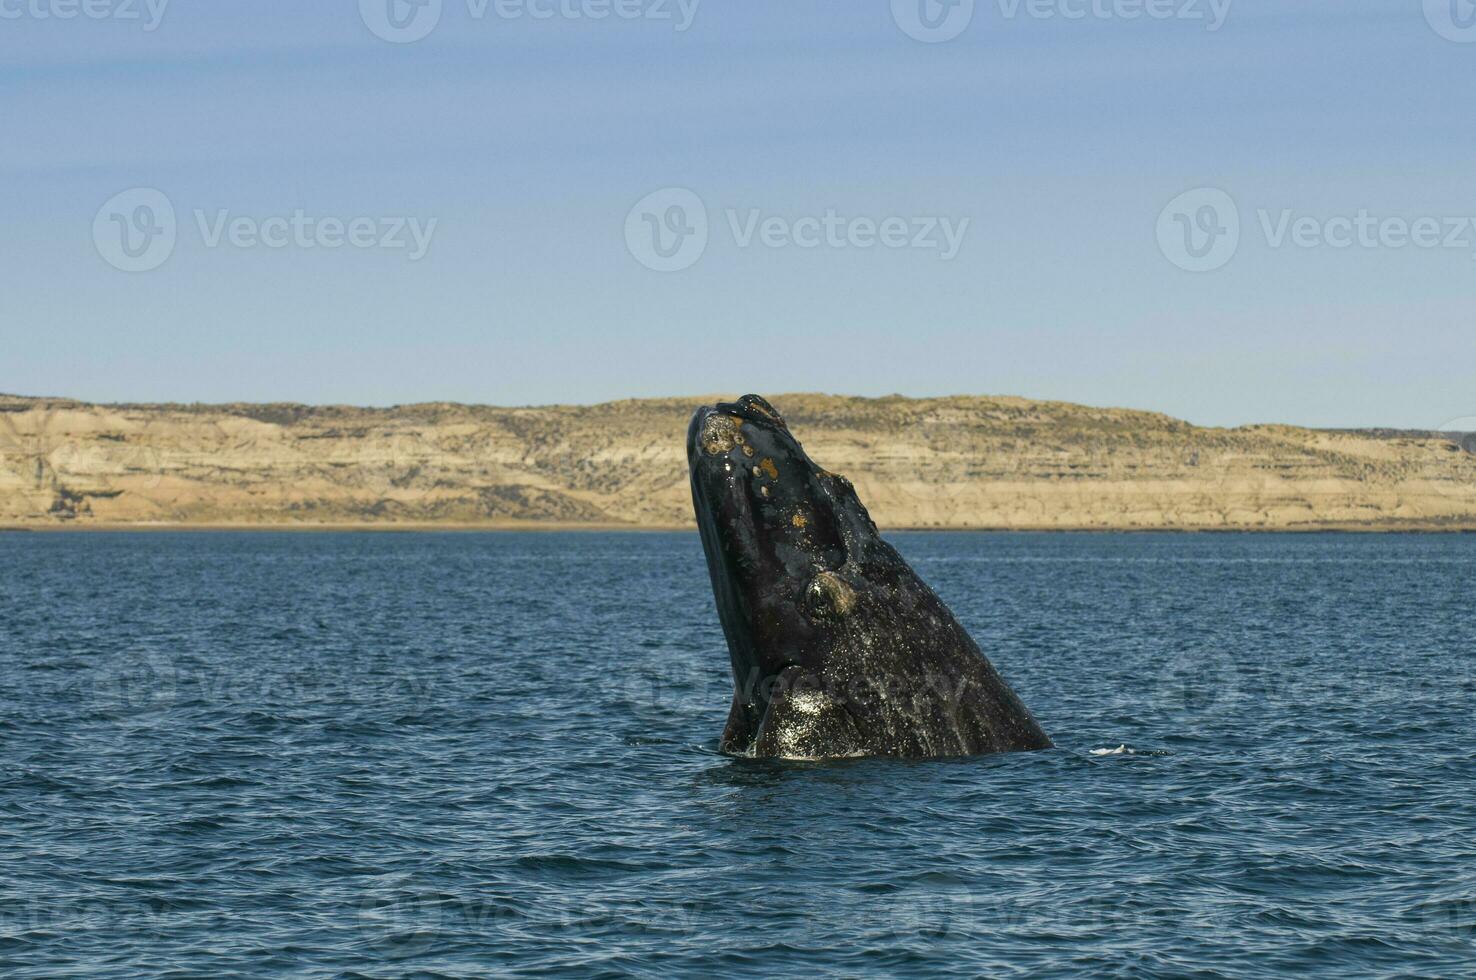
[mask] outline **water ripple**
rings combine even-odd
[[[730,974],[1248,977],[1469,974],[1476,951],[1475,629],[1465,567],[1476,562],[1476,538],[1453,536],[894,535],[894,540],[950,603],[1059,744],[1036,754],[927,762],[869,759],[810,764],[728,759],[716,751],[731,682],[697,538],[678,534],[301,534],[0,535],[0,974],[8,976],[706,976]]]

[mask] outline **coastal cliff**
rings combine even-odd
[[[30,527],[139,525],[258,526],[370,525],[690,527],[685,453],[685,426],[693,408],[713,396],[526,408],[425,404],[382,409],[284,404],[180,405],[98,405],[62,399],[0,396],[0,525]],[[1454,439],[1434,432],[1330,431],[1275,425],[1207,429],[1155,413],[1003,397],[863,398],[801,394],[772,398],[814,460],[851,479],[879,525],[892,528],[1133,529],[1476,529],[1476,456]]]

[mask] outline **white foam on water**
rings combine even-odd
[[[1136,750],[1130,748],[1123,744],[1114,749],[1112,748],[1098,748],[1090,750],[1090,754],[1094,756],[1129,755],[1137,754]]]

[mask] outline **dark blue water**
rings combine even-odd
[[[1052,752],[937,762],[866,760],[813,764],[737,761],[714,753],[731,684],[696,534],[0,534],[0,973],[11,977],[137,975],[807,975],[1462,976],[1476,968],[1476,622],[1472,602],[1476,536],[892,535],[892,540],[948,601],[1059,744]]]

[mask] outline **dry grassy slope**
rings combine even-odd
[[[106,405],[0,396],[0,523],[27,525],[169,522],[204,524],[362,523],[494,524],[524,521],[585,524],[682,525],[691,523],[685,473],[684,426],[698,398],[626,401],[587,407],[500,408],[437,404],[378,409],[289,405]],[[880,525],[896,527],[1274,528],[1431,526],[1476,528],[1476,456],[1437,436],[1336,433],[1275,426],[1204,430],[1159,414],[999,397],[919,399],[786,395],[773,398],[816,462],[850,477]]]

